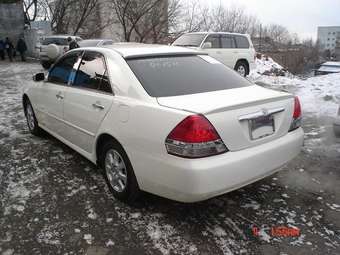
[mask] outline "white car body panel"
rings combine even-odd
[[[272,91],[254,85],[244,88],[182,96],[155,98],[149,96],[124,59],[135,56],[141,56],[198,53],[188,49],[174,47],[131,44],[122,44],[117,46],[102,48],[86,48],[80,49],[100,52],[105,56],[110,80],[114,95],[95,92],[90,90],[50,84],[49,82],[37,82],[25,88],[24,93],[32,102],[40,127],[44,129],[94,163],[97,163],[96,147],[99,138],[103,133],[114,137],[123,147],[131,162],[140,188],[145,191],[183,202],[197,202],[233,190],[271,174],[298,154],[303,142],[303,129],[288,132],[293,110],[293,98],[290,94]],[[197,159],[185,159],[168,154],[165,145],[165,140],[174,127],[185,118],[194,113],[204,114],[214,126],[230,151],[220,155]],[[253,113],[263,107],[270,108],[284,107],[284,111],[277,114],[274,118],[279,127],[273,136],[255,141],[249,141],[245,128],[238,118],[245,114]],[[105,108],[100,111],[92,106],[97,102]],[[65,97],[60,100],[55,96],[60,93]]]

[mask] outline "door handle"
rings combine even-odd
[[[216,51],[217,54],[222,54],[222,52],[220,51]]]
[[[64,99],[64,97],[61,93],[57,93],[59,94],[56,94],[56,98],[62,100],[60,99]]]
[[[105,107],[99,103],[98,102],[91,105],[93,106],[93,107],[101,110],[105,109]]]

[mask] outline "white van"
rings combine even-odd
[[[255,61],[256,53],[249,35],[244,34],[220,32],[196,32],[194,33],[188,33],[184,34],[177,39],[172,45],[175,46],[190,47],[205,51],[212,57],[218,60],[227,66],[235,70],[243,76],[247,76],[251,69],[255,68]]]

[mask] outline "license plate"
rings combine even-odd
[[[274,118],[271,114],[270,116],[262,116],[255,119],[253,119],[249,120],[250,136],[252,140],[255,140],[263,138],[271,135],[274,134],[275,130],[274,122]]]

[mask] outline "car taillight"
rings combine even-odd
[[[298,97],[295,97],[294,100],[294,110],[292,123],[289,131],[291,131],[295,130],[300,127],[301,127],[302,115],[301,105]]]
[[[191,115],[186,118],[175,127],[168,136],[165,143],[166,147],[168,153],[174,155],[187,158],[199,158],[211,156],[220,154],[228,151],[228,150],[215,129],[211,123],[202,115]]]

